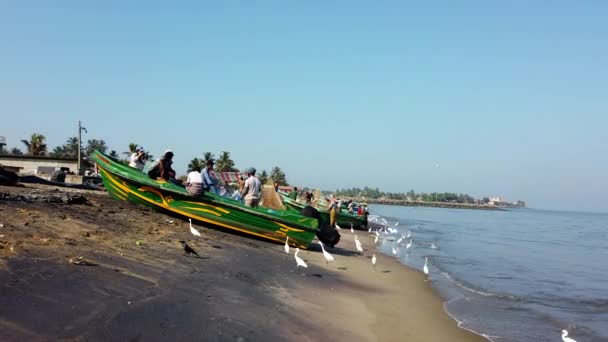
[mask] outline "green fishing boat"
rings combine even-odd
[[[274,210],[266,208],[252,208],[244,206],[241,202],[212,193],[206,192],[200,197],[191,197],[185,189],[172,183],[152,179],[138,170],[114,161],[102,153],[95,151],[92,156],[99,169],[104,185],[111,197],[123,201],[128,201],[145,205],[164,212],[191,219],[210,226],[239,232],[276,242],[283,243],[289,236],[289,244],[296,247],[307,248],[319,231],[317,219],[302,216],[289,210]]]
[[[364,230],[367,229],[367,223],[365,217],[366,216],[352,215],[345,212],[341,212],[337,214],[336,223],[343,228],[350,228],[351,223],[354,229]],[[283,193],[279,192],[283,201],[283,203],[287,208],[296,212],[300,212],[307,204],[294,200],[287,195]],[[329,223],[329,211],[325,208],[316,208],[321,216],[321,218],[324,222]]]

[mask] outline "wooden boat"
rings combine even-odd
[[[342,211],[343,212],[338,213],[336,220],[336,223],[343,228],[350,228],[352,222],[352,224],[354,229],[364,230],[367,229],[367,223],[365,217],[357,215],[352,215]],[[287,208],[296,212],[300,212],[306,205],[306,204],[292,199],[284,193],[279,192],[282,198],[284,204]],[[318,210],[322,220],[327,223],[329,223],[329,211],[325,208],[319,208],[315,208]]]
[[[266,208],[252,208],[244,206],[241,202],[215,194],[206,192],[200,197],[191,197],[184,188],[169,182],[151,179],[145,174],[136,169],[117,162],[96,150],[92,156],[100,171],[104,185],[111,197],[119,200],[132,202],[145,205],[164,212],[188,218],[212,226],[247,234],[283,244],[288,236],[290,245],[302,248],[307,248],[319,231],[317,219],[302,216],[289,210],[274,210]]]

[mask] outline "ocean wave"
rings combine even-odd
[[[441,272],[444,277],[449,281],[455,285],[469,292],[477,294],[486,297],[492,297],[502,299],[506,299],[514,301],[521,301],[522,298],[514,295],[501,293],[493,293],[485,290],[463,282],[459,281],[452,277],[449,273],[445,272]]]

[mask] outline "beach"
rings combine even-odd
[[[364,255],[355,254],[354,235],[343,228],[341,242],[330,251],[336,260],[327,265],[317,243],[299,254],[308,264],[308,268],[296,268],[293,249],[286,255],[282,245],[199,226],[202,237],[196,238],[190,234],[187,220],[162,214],[145,207],[110,199],[105,193],[96,191],[79,191],[86,199],[86,203],[63,201],[35,200],[28,202],[18,196],[31,194],[65,197],[66,190],[46,186],[0,187],[0,225],[0,340],[140,341],[187,340],[223,341],[324,341],[485,341],[482,337],[462,329],[444,312],[442,300],[420,272],[400,264],[398,260],[375,251],[373,239],[366,231],[355,231],[363,244]],[[201,257],[184,256],[179,240],[185,240]],[[370,260],[374,253],[378,259],[374,268]]]

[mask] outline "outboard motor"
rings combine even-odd
[[[319,226],[319,230],[316,235],[320,241],[329,246],[333,248],[340,240],[340,235],[337,230],[329,225],[329,223],[324,221],[319,214],[318,210],[309,205],[305,206],[300,213],[300,214],[306,217],[314,218],[318,220]]]

